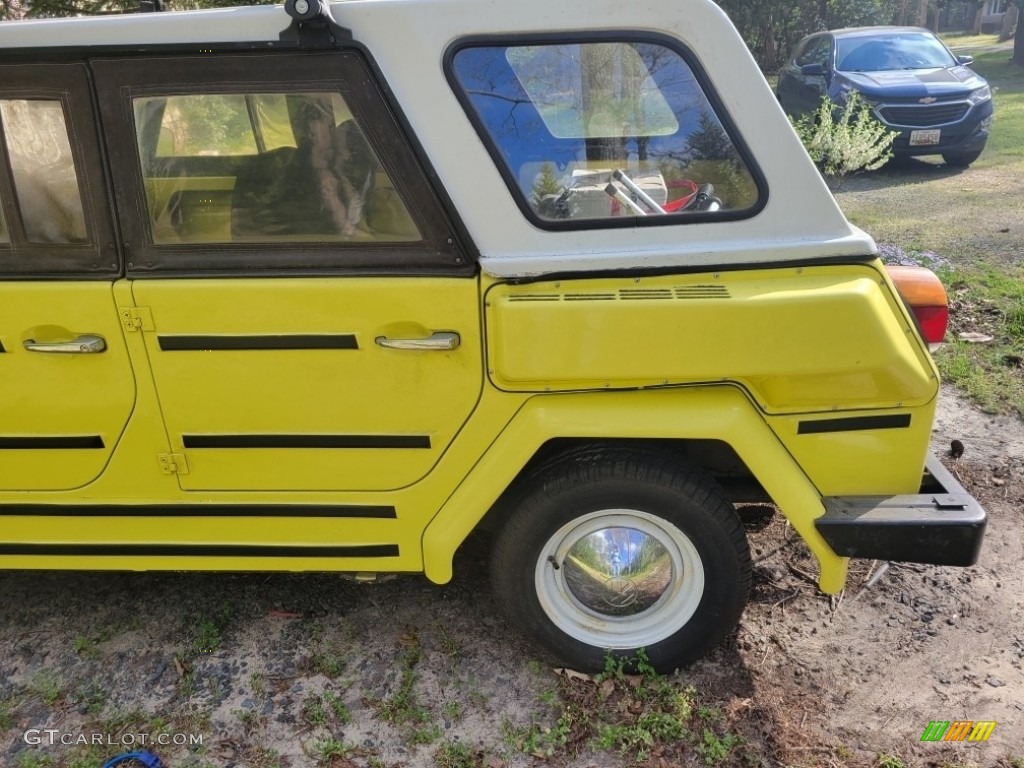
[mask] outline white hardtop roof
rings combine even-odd
[[[664,268],[798,261],[863,256],[876,252],[872,238],[848,223],[801,145],[746,46],[721,9],[710,0],[677,0],[657,5],[606,0],[518,0],[345,0],[331,4],[334,18],[371,52],[480,253],[483,270],[503,278],[589,270]],[[654,34],[676,37],[702,63],[715,90],[766,178],[768,202],[756,216],[743,220],[595,230],[545,231],[527,221],[444,76],[443,54],[458,39],[482,35],[515,36],[558,32]],[[291,20],[279,5],[189,12],[154,13],[95,18],[0,23],[0,50],[37,47],[123,48],[137,45],[276,41]]]

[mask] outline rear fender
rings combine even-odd
[[[431,521],[423,534],[424,571],[435,583],[447,583],[452,577],[452,559],[457,548],[545,442],[557,438],[596,439],[712,439],[727,442],[753,473],[809,547],[820,565],[819,586],[825,593],[837,594],[845,584],[848,559],[837,556],[815,528],[814,520],[824,512],[821,496],[773,433],[743,390],[731,385],[624,392],[602,392],[540,395],[527,401]]]

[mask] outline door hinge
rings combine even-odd
[[[158,454],[158,460],[160,467],[162,473],[184,475],[189,473],[189,470],[186,458],[184,454]]]
[[[154,331],[154,325],[151,310],[147,307],[120,307],[119,312],[123,326],[127,332],[144,331]]]

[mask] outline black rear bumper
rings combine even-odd
[[[934,455],[928,455],[920,494],[891,496],[848,496],[823,498],[826,513],[814,521],[818,531],[839,556],[967,567],[977,562],[987,520],[986,512]]]

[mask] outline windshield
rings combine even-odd
[[[837,39],[836,68],[841,71],[864,72],[942,68],[955,66],[957,61],[939,40],[928,32],[889,33],[873,37],[854,37]]]

